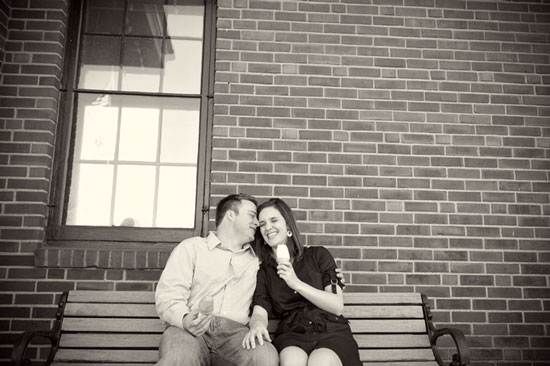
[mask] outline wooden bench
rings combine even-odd
[[[30,361],[25,358],[26,347],[35,336],[47,337],[53,343],[47,362],[57,366],[72,364],[85,366],[101,364],[105,366],[141,366],[154,364],[158,359],[158,346],[164,328],[156,314],[153,292],[71,291],[62,295],[54,327],[48,332],[25,332],[15,344],[11,359],[17,365],[29,365]],[[350,321],[352,330],[360,348],[361,359],[365,365],[392,366],[431,366],[444,365],[436,349],[436,340],[443,335],[449,335],[457,350],[450,365],[455,366],[469,365],[469,349],[464,336],[458,329],[445,328],[437,330],[433,327],[430,310],[425,296],[414,293],[345,293],[345,315]],[[270,329],[275,330],[276,323],[270,322]]]

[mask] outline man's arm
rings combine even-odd
[[[168,260],[159,280],[155,295],[157,313],[162,321],[167,324],[181,328],[183,328],[183,320],[185,315],[189,313],[188,301],[190,294],[195,258],[193,247],[191,244],[184,241],[174,248]]]

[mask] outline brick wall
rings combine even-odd
[[[241,0],[219,0],[212,193],[217,197],[238,191],[248,191],[260,197],[281,196],[295,208],[308,244],[329,246],[348,275],[349,291],[422,291],[433,299],[436,319],[442,326],[452,322],[468,333],[476,364],[547,364],[550,359],[548,325],[549,246],[550,90],[549,40],[550,5],[539,2],[404,0],[278,1]]]
[[[475,365],[544,365],[550,361],[548,346],[550,189],[549,4],[539,1],[336,0],[301,1],[218,0],[219,6],[211,185],[213,204],[225,194],[243,190],[263,198],[280,195],[295,208],[307,244],[328,246],[347,275],[348,291],[422,291],[431,298],[438,325],[458,326],[468,334]],[[66,289],[153,290],[169,249],[165,246],[143,249],[143,245],[121,250],[73,248],[71,243],[55,243],[64,250],[42,248],[50,187],[67,6],[64,0],[0,0],[0,50],[5,50],[1,66],[0,235],[0,363],[6,365],[16,333],[30,329],[46,329],[51,325],[58,293]],[[32,349],[32,357],[44,358],[44,348]]]
[[[0,276],[1,280],[0,307],[0,360],[10,359],[10,345],[17,334],[25,329],[48,329],[55,314],[55,297],[61,287],[57,281],[65,276],[62,270],[33,267],[34,253],[45,237],[45,228],[56,129],[67,10],[66,0],[3,0],[0,4],[0,42],[2,53],[0,84],[0,167],[1,171],[0,186]]]

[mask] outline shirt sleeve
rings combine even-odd
[[[264,264],[262,264],[259,269],[257,275],[256,287],[254,293],[251,307],[253,308],[256,305],[260,306],[265,309],[268,313],[269,317],[273,316],[272,308],[271,297],[268,290],[268,285],[267,272]]]
[[[322,276],[323,288],[330,285],[335,281],[341,288],[345,287],[336,275],[336,264],[330,252],[324,247],[314,247],[315,249],[316,260],[319,266]]]
[[[190,311],[188,303],[195,264],[195,252],[192,243],[184,241],[176,246],[172,252],[160,277],[155,294],[156,309],[159,316],[163,323],[181,328],[183,317]]]

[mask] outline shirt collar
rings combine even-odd
[[[212,250],[222,244],[220,240],[217,236],[215,232],[210,232],[206,240],[207,241],[207,245],[209,250]],[[243,244],[242,251],[245,251],[250,250],[253,255],[256,256],[256,254],[254,251],[253,246],[249,243],[248,243],[244,245]]]

